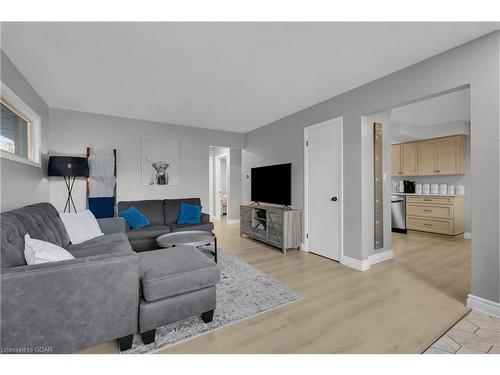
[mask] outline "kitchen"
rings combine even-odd
[[[392,186],[391,205],[392,231],[406,234],[409,231],[425,232],[442,236],[471,238],[470,197],[470,91],[467,89],[454,92],[397,108],[391,111],[391,164]]]

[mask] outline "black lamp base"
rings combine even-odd
[[[67,212],[71,213],[71,208],[72,206],[75,213],[77,212],[73,199],[72,194],[72,192],[75,180],[75,176],[64,176],[64,180],[68,191],[68,195],[65,206],[63,212]]]

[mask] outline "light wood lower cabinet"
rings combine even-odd
[[[456,235],[464,233],[464,196],[447,197],[431,196],[427,197],[421,196],[406,196],[406,223],[407,229],[449,235]]]

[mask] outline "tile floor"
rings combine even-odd
[[[500,319],[485,314],[477,311],[472,311],[457,323],[428,349],[423,354],[500,354]]]

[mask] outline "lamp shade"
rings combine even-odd
[[[84,177],[88,177],[89,173],[88,160],[84,157],[62,156],[50,156],[48,164],[48,176],[61,176]]]

